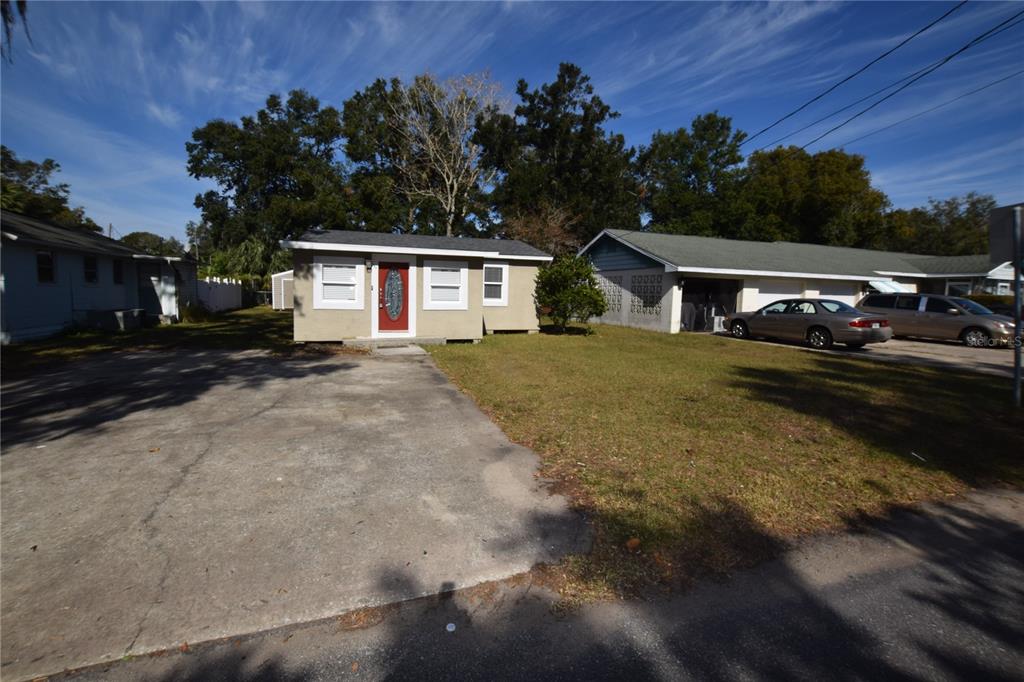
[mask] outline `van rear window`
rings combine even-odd
[[[868,307],[887,308],[894,308],[896,297],[889,295],[871,295],[864,301],[863,305]]]

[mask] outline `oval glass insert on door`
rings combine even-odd
[[[402,313],[404,296],[403,283],[400,272],[395,269],[389,269],[388,273],[385,280],[384,295],[385,310],[389,319],[393,321],[397,320]]]

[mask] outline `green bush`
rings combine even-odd
[[[592,264],[585,256],[563,256],[539,271],[536,280],[535,302],[552,320],[556,326],[563,330],[569,321],[574,320],[584,324],[592,317],[601,316],[607,309],[605,298],[597,283]]]

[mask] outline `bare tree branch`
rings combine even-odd
[[[495,173],[481,167],[479,162],[482,150],[472,139],[477,115],[498,108],[499,88],[486,74],[461,76],[439,83],[428,73],[415,78],[412,84],[402,89],[396,103],[392,103],[389,124],[405,140],[404,153],[397,163],[400,190],[412,204],[424,200],[436,201],[444,213],[446,234],[452,236],[455,220],[465,213],[474,192],[491,183]]]

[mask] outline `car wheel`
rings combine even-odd
[[[733,337],[741,339],[749,337],[749,331],[746,324],[741,321],[734,321],[731,326],[730,330]]]
[[[962,335],[962,340],[966,346],[977,348],[989,347],[991,338],[988,333],[981,329],[977,328],[972,328],[965,331]]]
[[[811,347],[818,349],[826,349],[831,348],[833,341],[831,333],[826,329],[822,327],[813,327],[808,331],[807,340]]]

